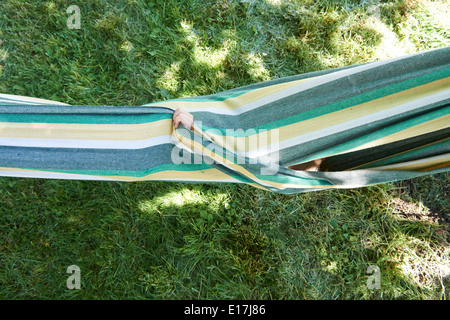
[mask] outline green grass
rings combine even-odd
[[[157,182],[130,183],[0,178],[0,298],[5,299],[450,299],[450,228],[444,219],[450,211],[448,173],[403,182],[356,189],[326,191],[294,195],[273,194],[245,185],[223,184],[196,184]],[[246,1],[220,0],[149,1],[137,0],[80,2],[82,29],[68,29],[66,9],[73,1],[4,0],[0,4],[0,92],[52,99],[71,104],[102,105],[137,105],[173,98],[203,95],[283,76],[371,61],[449,45],[448,5],[443,1]],[[66,268],[75,264],[81,268],[81,290],[68,290]],[[381,274],[381,289],[368,289],[367,267],[377,265]]]

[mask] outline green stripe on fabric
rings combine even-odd
[[[415,117],[397,124],[388,126],[384,128],[363,136],[341,144],[333,148],[330,148],[320,153],[314,154],[302,161],[307,161],[330,156],[331,155],[341,153],[346,151],[393,134],[419,124],[445,116],[450,113],[450,106],[442,109],[434,111],[424,115]],[[220,147],[214,148],[215,144],[211,143],[207,148],[209,150],[219,155],[232,162],[234,162],[234,154],[226,151],[226,150]],[[192,141],[191,137],[181,133],[189,132],[186,130],[182,130],[180,134],[191,141]],[[225,150],[225,151],[220,154],[212,150],[220,150],[218,149]],[[233,159],[229,159],[228,155],[233,154]],[[199,142],[202,140],[194,140],[195,141]],[[388,118],[386,121],[390,121]]]
[[[331,185],[328,181],[320,179],[301,177],[293,177],[282,175],[262,175],[254,174],[258,179],[273,182],[282,183],[286,183],[312,186]],[[245,170],[245,164],[243,165],[236,163],[235,154],[228,152],[221,147],[214,144],[215,143],[210,143],[208,146],[202,145],[207,149],[214,154],[224,158],[226,161],[230,161],[230,164],[234,164],[243,167]],[[180,130],[179,134],[183,136],[184,138],[189,139],[190,144],[192,141],[201,142],[194,139],[193,141],[189,136],[185,135],[190,133],[186,130]],[[245,158],[246,162],[249,158]],[[230,158],[232,155],[233,159]]]
[[[166,119],[171,119],[173,115],[166,113],[156,113],[152,114],[148,114],[136,116],[137,115],[128,115],[124,116],[116,115],[99,115],[91,114],[82,115],[64,114],[66,115],[57,114],[53,115],[49,114],[0,114],[0,122],[32,123],[54,123],[77,124],[140,124],[153,122]]]
[[[426,152],[431,151],[437,148],[445,146],[450,144],[450,140],[446,139],[445,141],[438,142],[411,150],[382,159],[378,161],[372,162],[368,164],[358,167],[358,170],[363,169],[388,165],[399,162],[407,158],[419,155]]]
[[[210,151],[210,152],[223,158],[231,164],[235,164],[235,156],[238,157],[232,152],[228,151],[224,148],[214,143],[204,139],[196,133],[194,133],[194,137],[191,136],[191,131],[182,128],[181,130],[177,129],[178,134],[188,140],[186,144],[193,146],[196,142],[201,144],[204,148]],[[231,155],[232,159],[229,159]]]
[[[259,175],[255,174],[255,176],[259,179],[263,181],[273,182],[285,184],[303,185],[312,186],[320,186],[331,185],[333,184],[324,179],[316,178],[318,179],[312,178],[308,178],[295,176],[279,175]]]
[[[450,112],[450,106],[442,109],[420,116],[414,118],[397,124],[388,126],[382,129],[380,129],[374,132],[339,145],[333,148],[330,148],[323,152],[318,153],[313,155],[309,158],[304,160],[305,162],[311,160],[318,158],[328,157],[328,156],[344,152],[365,144],[382,138],[396,133],[409,128],[416,125],[445,116]]]
[[[33,170],[45,172],[75,174],[95,176],[115,176],[138,177],[144,177],[150,174],[166,171],[182,171],[186,172],[204,170],[214,168],[206,163],[200,164],[166,164],[155,167],[148,170],[137,171],[121,170],[76,170],[54,169],[30,168],[17,168],[24,170]]]
[[[328,114],[339,111],[365,103],[391,95],[439,80],[446,78],[450,75],[450,68],[446,68],[438,71],[401,82],[385,87],[367,92],[359,95],[304,112],[259,126],[252,128],[256,130],[239,131],[239,130],[227,132],[227,135],[235,137],[246,137],[258,133],[258,130],[270,130],[297,123]],[[202,124],[200,128],[204,131],[213,129],[218,130],[224,135],[226,134],[226,128],[214,128],[206,126]]]
[[[236,153],[225,148],[213,142],[204,139],[196,133],[194,133],[194,140],[191,136],[191,131],[185,130],[177,130],[178,133],[185,138],[188,139],[188,145],[192,145],[196,142],[200,143],[204,148],[208,150],[212,153],[220,157],[225,159],[225,164],[235,164],[239,165],[246,164],[256,164],[257,159],[237,155]],[[239,163],[239,160],[243,161],[245,163]]]

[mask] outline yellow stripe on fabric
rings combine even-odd
[[[433,170],[447,167],[450,167],[450,162],[446,162],[441,164],[440,164],[429,167],[425,169],[417,170],[423,172],[424,172]]]
[[[233,163],[228,163],[230,161],[206,148],[200,143],[196,141],[182,136],[174,129],[173,134],[176,140],[178,141],[190,150],[194,154],[199,152],[203,155],[205,155],[209,157],[215,161],[224,165],[227,167],[231,167],[232,170],[240,173],[246,177],[250,178],[251,180],[255,180],[260,181],[254,175],[240,166]]]
[[[119,124],[88,124],[26,123],[0,123],[0,132],[2,137],[27,138],[68,139],[119,140],[137,140],[171,134],[171,119],[166,119],[146,124],[133,124],[129,125]],[[352,120],[362,116],[386,109],[396,104],[400,104],[427,96],[443,90],[450,85],[447,78],[412,89],[366,103],[344,110],[279,128],[279,142],[325,128],[329,126]],[[257,144],[251,143],[251,138],[245,138],[227,137],[226,141],[228,143],[225,147],[229,150],[234,150],[239,152],[252,151],[261,147]],[[225,141],[218,143],[223,137],[210,133],[218,145],[225,146]],[[405,129],[404,137],[415,133]],[[416,126],[418,131],[423,132],[426,127]],[[260,133],[252,138],[260,139]],[[399,133],[397,140],[403,139]],[[450,121],[446,120],[438,121],[442,127],[442,121]],[[270,131],[267,131],[266,135],[270,136]],[[362,149],[363,145],[354,150]],[[388,137],[385,143],[389,143]]]
[[[430,146],[440,142],[446,141],[448,139],[445,139],[437,141],[427,144],[414,148],[401,152],[389,155],[389,156],[377,159],[373,161],[367,162],[362,164],[345,170],[346,171],[351,171],[356,170],[361,167],[369,165],[373,163],[374,163],[388,159],[392,157],[397,157],[403,154],[409,153],[415,150],[418,150],[428,146]]]
[[[180,136],[176,130],[174,130],[174,135],[177,140],[191,150],[192,153],[199,152],[203,155],[205,155],[227,167],[231,168],[232,171],[238,172],[244,176],[260,185],[260,187],[266,187],[260,189],[270,190],[269,187],[280,189],[286,189],[290,188],[305,189],[318,188],[322,189],[333,188],[337,185],[303,185],[297,184],[281,183],[265,180],[260,179],[250,172],[241,166],[231,162],[227,159],[209,150],[197,141]],[[193,148],[192,150],[191,145]]]
[[[149,123],[137,124],[88,124],[30,123],[16,123],[4,122],[0,123],[0,137],[17,138],[53,139],[56,140],[60,139],[89,140],[114,140],[121,141],[146,139],[159,136],[170,135],[172,130],[172,119],[165,119]]]
[[[105,176],[105,177],[123,180],[124,181],[134,181],[157,180],[172,179],[176,176],[176,180],[182,180],[186,181],[191,180],[205,180],[209,181],[226,180],[234,179],[221,171],[214,168],[210,169],[191,171],[182,171],[172,170],[162,171],[154,173],[144,176],[140,177],[120,176]]]
[[[46,171],[26,169],[16,168],[0,168],[0,172],[4,171],[9,172],[38,173],[42,173],[42,176],[48,176],[48,174],[57,175],[62,178],[73,176],[87,176],[104,180],[124,181],[125,182],[157,180],[175,180],[170,177],[177,177],[176,181],[180,178],[185,181],[194,180],[209,182],[226,182],[231,179],[235,182],[240,182],[230,177],[219,170],[213,168],[199,171],[181,172],[183,171],[170,170],[162,172],[153,173],[143,177],[119,176],[102,176],[71,173],[63,173],[55,171]],[[255,183],[246,183],[257,188],[267,190]]]
[[[382,138],[359,146],[353,149],[340,153],[339,154],[352,152],[375,147],[407,139],[412,137],[421,135],[448,128],[450,123],[450,115],[445,115],[445,116],[434,119],[395,133],[391,135]]]
[[[174,109],[179,108],[183,108],[189,111],[190,108],[211,108],[218,109],[233,110],[258,100],[266,97],[304,82],[314,79],[315,78],[309,78],[265,87],[252,90],[236,97],[228,98],[222,101],[212,101],[210,100],[202,102],[198,101],[199,100],[193,101],[185,100],[181,101],[173,100],[164,101],[150,104],[153,105],[162,106]]]
[[[279,142],[281,142],[295,138],[299,138],[303,135],[325,129],[329,127],[341,124],[382,111],[410,102],[437,94],[450,88],[450,78],[445,78],[427,84],[374,100],[343,110],[331,113],[318,117],[277,128],[278,132]],[[250,137],[226,137],[226,139],[212,132],[207,131],[208,135],[213,138],[215,142],[229,150],[233,150],[239,152],[252,151],[258,148],[258,144],[251,143]],[[257,141],[264,141],[264,139],[260,140],[259,133],[251,137]],[[271,135],[270,129],[263,134]],[[241,146],[246,148],[245,150]]]
[[[378,170],[389,171],[393,170],[410,171],[427,171],[431,170],[436,167],[445,167],[450,165],[450,155],[446,155],[438,157],[422,159],[416,161],[412,161],[408,162],[385,166],[378,167],[367,169],[370,170]]]

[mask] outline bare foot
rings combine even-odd
[[[179,126],[180,122],[184,125],[183,126],[189,129],[192,129],[194,120],[193,115],[184,109],[180,108],[177,108],[174,113],[173,115],[173,119],[174,127],[176,128]]]

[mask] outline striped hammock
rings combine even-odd
[[[0,94],[0,176],[60,179],[132,181],[163,180],[168,181],[245,183],[263,189],[286,194],[326,189],[359,187],[418,177],[448,171],[450,162],[450,47],[387,60],[310,73],[268,81],[206,96],[170,100],[139,106],[74,106],[52,101],[12,95]],[[194,116],[194,127],[173,127],[172,116],[176,108],[183,108]],[[288,167],[322,158],[327,170],[314,171],[294,170]]]

